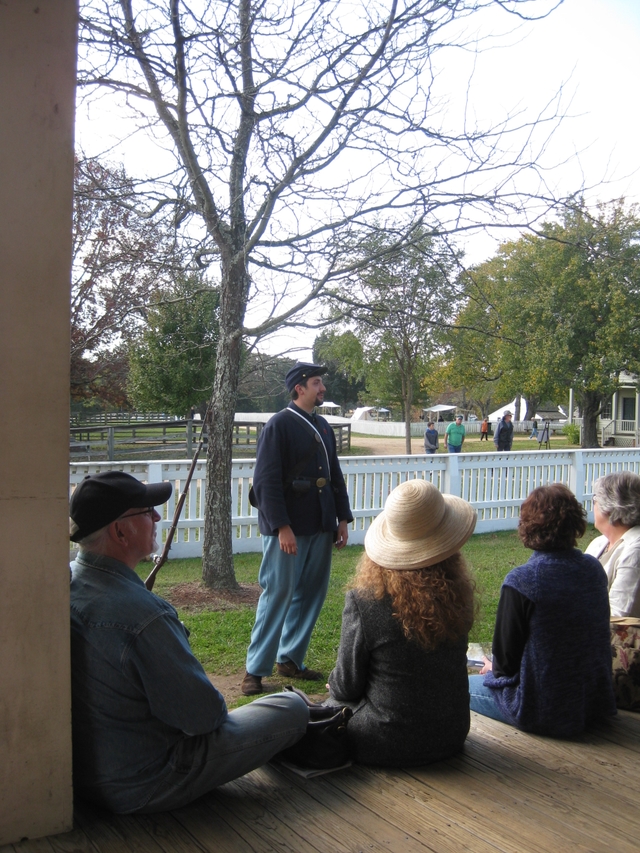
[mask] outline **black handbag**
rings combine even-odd
[[[293,692],[302,698],[309,709],[309,721],[306,732],[297,743],[278,754],[277,758],[308,769],[329,769],[339,767],[350,761],[348,744],[347,725],[354,712],[347,706],[316,704],[302,691],[292,686],[284,686],[284,691]]]

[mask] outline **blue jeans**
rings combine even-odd
[[[450,453],[460,453],[462,449],[462,445],[455,446],[450,444],[447,445],[448,451]]]
[[[484,675],[469,675],[470,709],[482,715],[507,724],[511,724],[503,715],[498,706],[495,700],[494,691],[484,685]]]
[[[170,772],[164,777],[151,796],[142,807],[118,811],[155,812],[179,808],[217,787],[241,776],[265,764],[278,753],[297,742],[306,731],[309,713],[305,703],[295,694],[278,693],[257,700],[245,706],[230,712],[225,722],[211,734],[184,738],[181,749],[172,756]]]
[[[322,532],[308,536],[296,536],[298,555],[290,555],[281,551],[278,536],[262,536],[263,556],[258,579],[263,591],[259,600],[246,661],[247,672],[262,677],[270,675],[275,661],[280,662],[292,661],[298,668],[302,668],[312,632],[325,599],[329,582],[333,536],[332,532]]]

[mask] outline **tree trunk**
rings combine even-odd
[[[540,403],[540,399],[536,397],[530,396],[528,395],[526,399],[527,406],[523,420],[528,421],[532,420],[534,415],[535,415]]]
[[[597,392],[592,392],[586,391],[581,396],[580,403],[580,407],[582,418],[582,437],[581,444],[582,448],[595,448],[599,447],[597,424],[597,419],[601,409],[601,395]]]
[[[234,263],[223,278],[221,290],[219,343],[217,353],[210,422],[206,470],[207,478],[202,576],[205,585],[214,588],[237,589],[233,562],[231,521],[233,510],[231,498],[231,477],[234,419],[242,349],[242,336],[240,331],[243,325],[245,300],[244,295],[249,283],[243,260]]]
[[[411,417],[413,397],[413,384],[410,377],[407,381],[406,384],[404,399],[405,434],[405,451],[407,455],[410,455],[412,451],[411,444]]]
[[[521,394],[517,394],[515,399],[514,414],[514,421],[520,421],[521,403],[522,398]]]

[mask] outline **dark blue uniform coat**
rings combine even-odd
[[[336,532],[339,521],[353,521],[345,482],[338,460],[334,433],[328,422],[321,416],[315,415],[315,424],[326,450],[316,441],[316,450],[297,477],[313,481],[305,494],[296,493],[292,488],[283,486],[297,464],[310,454],[314,440],[297,415],[285,409],[275,414],[265,425],[258,442],[256,463],[253,479],[253,486],[259,510],[259,528],[262,535],[277,535],[280,526],[290,525],[296,536],[311,535],[321,532]],[[312,418],[292,402],[289,407],[312,423]],[[314,485],[317,478],[326,478],[327,484],[321,487]]]

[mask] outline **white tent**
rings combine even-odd
[[[510,410],[514,416],[515,421],[515,411],[516,398],[510,403],[506,404],[502,407],[489,414],[489,421],[496,421],[502,418],[505,411]],[[520,410],[520,421],[524,420],[524,415],[527,409],[527,403],[524,397],[521,397]]]
[[[450,411],[457,408],[457,406],[448,404],[438,404],[431,407],[424,408],[423,411],[428,412],[433,412],[437,413],[446,411]]]
[[[374,410],[374,407],[360,407],[356,409],[351,417],[351,421],[362,420],[372,420],[369,413]]]
[[[339,409],[342,407],[338,404],[336,404],[332,402],[325,402],[320,406],[317,408],[324,409]]]

